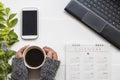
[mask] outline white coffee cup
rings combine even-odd
[[[24,50],[23,54],[24,62],[25,66],[31,69],[37,69],[41,67],[41,65],[42,67],[45,61],[46,55],[45,51],[41,48],[37,46],[30,46]]]

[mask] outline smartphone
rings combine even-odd
[[[22,38],[25,39],[34,39],[38,38],[38,12],[37,8],[26,8],[22,9]]]

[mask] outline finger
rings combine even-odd
[[[46,54],[49,52],[49,51],[50,50],[45,47],[43,47],[44,50]]]
[[[53,57],[52,55],[53,59],[58,60],[58,58],[57,53],[53,53]]]
[[[46,48],[48,50],[56,53],[52,48],[45,46],[45,50]]]
[[[27,45],[23,47],[17,52],[23,53],[24,50],[28,47],[30,46],[28,45]]]
[[[51,51],[50,51],[47,53],[47,57],[52,58],[52,54],[53,55]]]
[[[45,46],[45,48],[52,50],[52,48]]]
[[[17,58],[22,57],[22,55],[19,51],[18,53],[16,53],[15,57]]]

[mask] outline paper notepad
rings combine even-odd
[[[66,80],[111,80],[111,53],[109,53],[109,46],[107,45],[100,44],[90,45],[86,45],[82,44],[84,45],[76,44],[67,44],[66,47]]]

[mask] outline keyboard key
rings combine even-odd
[[[92,7],[92,10],[98,14],[99,15],[105,18],[106,19],[108,19],[108,17],[107,17],[98,10],[96,8]]]

